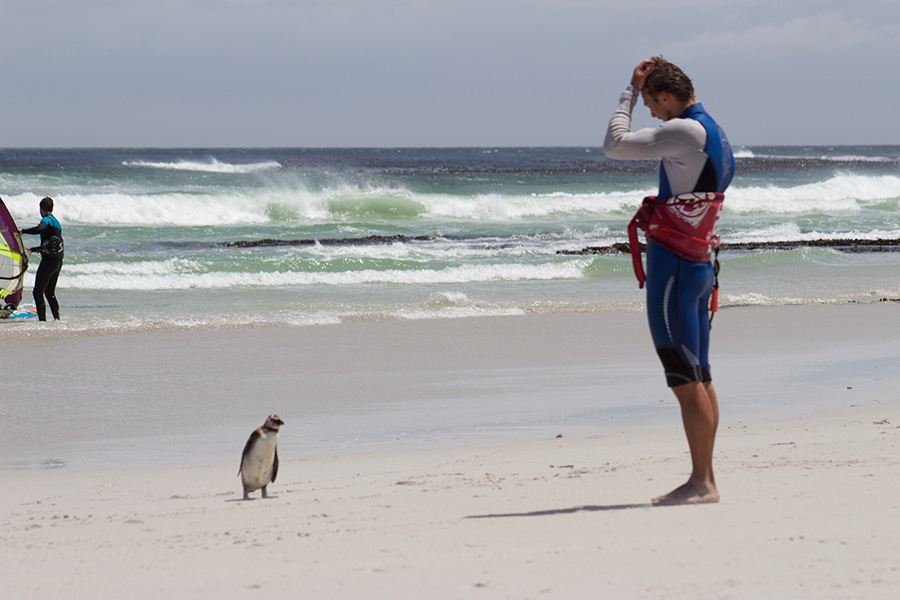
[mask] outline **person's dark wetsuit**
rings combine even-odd
[[[60,223],[52,214],[48,214],[43,217],[38,225],[32,228],[22,230],[22,234],[41,235],[41,245],[30,250],[40,252],[42,257],[37,270],[34,286],[33,295],[39,319],[45,322],[46,316],[45,296],[54,319],[60,319],[59,306],[55,294],[55,290],[60,272],[63,264],[64,248]]]

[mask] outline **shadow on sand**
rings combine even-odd
[[[584,512],[614,511],[636,509],[652,508],[654,506],[648,502],[644,504],[630,504],[612,505],[592,506],[592,505],[568,508],[537,511],[521,513],[492,514],[486,515],[476,515],[465,517],[467,519],[508,518],[509,517],[534,517],[551,516]]]

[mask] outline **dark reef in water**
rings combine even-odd
[[[873,240],[859,239],[824,239],[820,240],[794,241],[743,242],[739,243],[721,243],[718,248],[723,251],[770,250],[790,250],[803,247],[827,247],[846,252],[889,252],[900,251],[900,239],[877,239]],[[627,241],[606,246],[597,246],[587,247],[581,250],[559,250],[556,254],[575,255],[631,253]],[[641,243],[641,251],[645,250],[645,244]]]
[[[846,252],[891,252],[900,251],[900,239],[823,239],[802,241],[780,241],[725,243],[719,244],[719,249],[723,251],[773,250],[789,250],[805,247],[826,247]],[[226,242],[224,246],[244,248],[312,245],[316,244],[327,245],[364,245],[431,241],[446,236],[426,235],[408,236],[400,234],[391,236],[375,235],[358,238],[337,238],[280,240],[269,238],[257,240],[245,240]],[[630,245],[626,242],[621,242],[606,246],[591,246],[578,250],[558,250],[556,254],[565,255],[615,254],[630,253]],[[641,251],[646,249],[645,243],[640,243]]]
[[[361,238],[306,239],[287,240],[269,239],[226,242],[226,247],[239,247],[243,248],[256,247],[290,246],[303,245],[313,245],[317,243],[323,245],[358,245],[381,244],[415,241],[428,241],[433,240],[434,236],[427,235],[417,236],[394,235],[390,236],[373,235]]]

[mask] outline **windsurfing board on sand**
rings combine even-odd
[[[37,317],[36,307],[33,305],[20,305],[12,312],[8,312],[0,309],[0,320],[7,320]]]

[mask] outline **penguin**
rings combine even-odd
[[[279,429],[283,422],[277,415],[270,415],[262,426],[253,431],[244,448],[238,474],[241,475],[244,493],[244,500],[249,500],[249,493],[261,489],[263,498],[267,498],[267,485],[276,479],[278,468],[277,442],[279,433]]]

